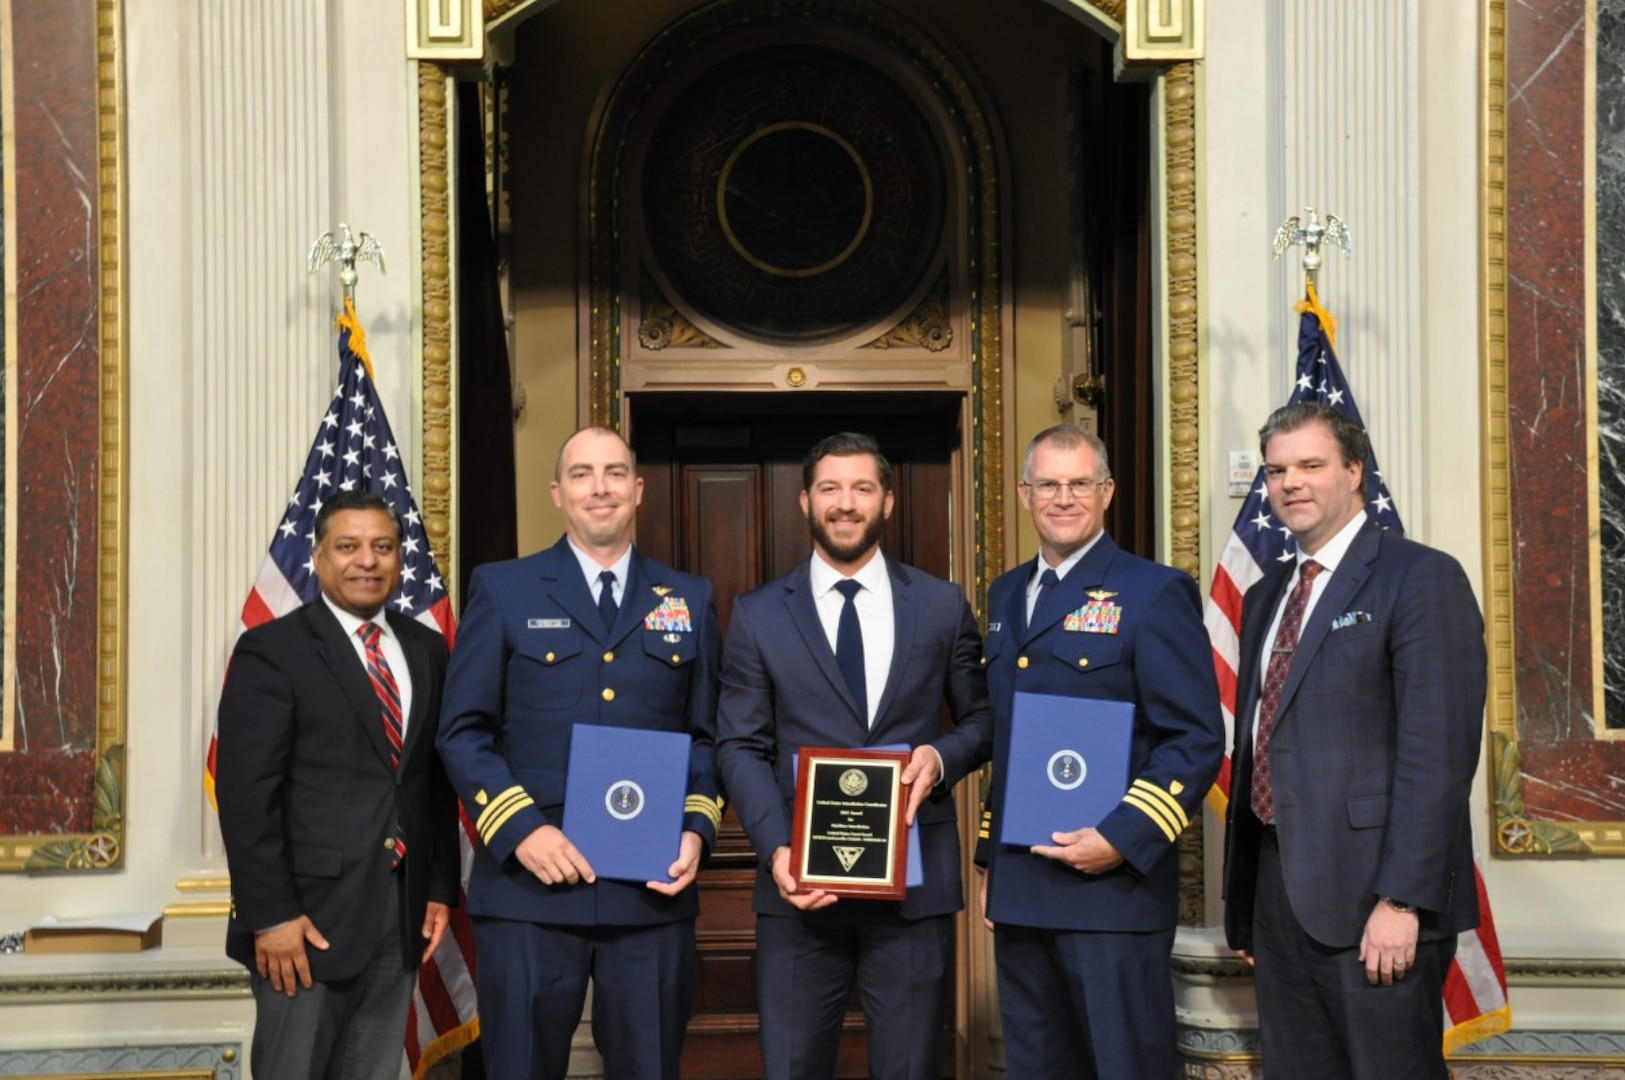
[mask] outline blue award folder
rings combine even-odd
[[[1009,754],[999,811],[999,842],[1022,847],[1053,844],[1053,832],[1096,826],[1126,794],[1134,723],[1134,705],[1128,702],[1017,692],[1014,696]]]
[[[923,859],[920,847],[920,823],[917,817],[915,822],[909,827],[905,857],[905,888],[913,888],[923,884]],[[896,751],[910,751],[913,749],[905,744],[887,744],[862,749]],[[793,752],[791,767],[793,774],[799,774],[799,754]]]
[[[669,881],[668,870],[679,854],[692,739],[685,734],[575,723],[572,730],[562,830],[589,863],[597,877],[638,882]]]

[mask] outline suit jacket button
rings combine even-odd
[[[614,659],[614,655],[613,651],[606,651],[603,655],[603,663],[607,664],[612,662]]]
[[[1079,658],[1078,666],[1083,667],[1088,666],[1089,661],[1087,657]]]
[[[1025,669],[1029,666],[1029,659],[1024,656],[1018,658],[1017,663],[1018,668]]]
[[[383,845],[386,850],[394,851],[395,846],[395,841],[393,838],[389,838],[384,841]]]
[[[545,658],[546,662],[551,663],[555,660],[555,653],[550,651],[546,654]]]
[[[615,691],[611,688],[605,688],[602,692],[602,697],[604,701],[609,702],[613,701],[615,697]]]
[[[675,666],[681,662],[681,658],[679,654],[673,654],[671,657],[671,661]]]

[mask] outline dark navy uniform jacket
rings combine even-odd
[[[1037,559],[999,576],[990,589],[985,654],[995,718],[994,776],[977,859],[990,865],[988,917],[996,923],[1062,930],[1151,931],[1176,925],[1178,870],[1175,842],[1216,778],[1224,748],[1223,723],[1209,640],[1204,630],[1198,590],[1188,575],[1122,551],[1104,534],[1037,606],[1030,628],[1025,628],[1026,593]],[[1020,691],[1135,703],[1135,723],[1127,793],[1096,827],[1122,855],[1125,862],[1106,874],[1088,875],[1022,848],[998,844],[998,812],[1007,780],[1013,694]],[[1071,831],[1082,823],[1057,822],[1057,831]]]
[[[696,888],[669,899],[638,883],[601,880],[595,884],[546,886],[514,857],[519,842],[545,823],[561,827],[572,724],[582,723],[683,733],[693,738],[683,827],[713,846],[722,806],[714,765],[715,705],[720,638],[710,583],[643,557],[634,550],[615,626],[608,632],[567,538],[555,546],[524,558],[482,566],[473,575],[447,678],[438,746],[447,771],[479,835],[467,906],[474,916],[566,925],[644,925],[695,917],[698,907]]]

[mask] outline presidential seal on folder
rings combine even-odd
[[[1134,723],[1134,705],[1129,702],[1018,692],[1014,695],[1007,774],[1002,780],[1002,800],[999,813],[999,842],[1024,847],[1054,844],[1053,833],[1097,826],[1126,794]]]

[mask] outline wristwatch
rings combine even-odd
[[[1387,896],[1383,896],[1379,899],[1395,912],[1402,913],[1413,913],[1417,910],[1414,904],[1406,903]]]

